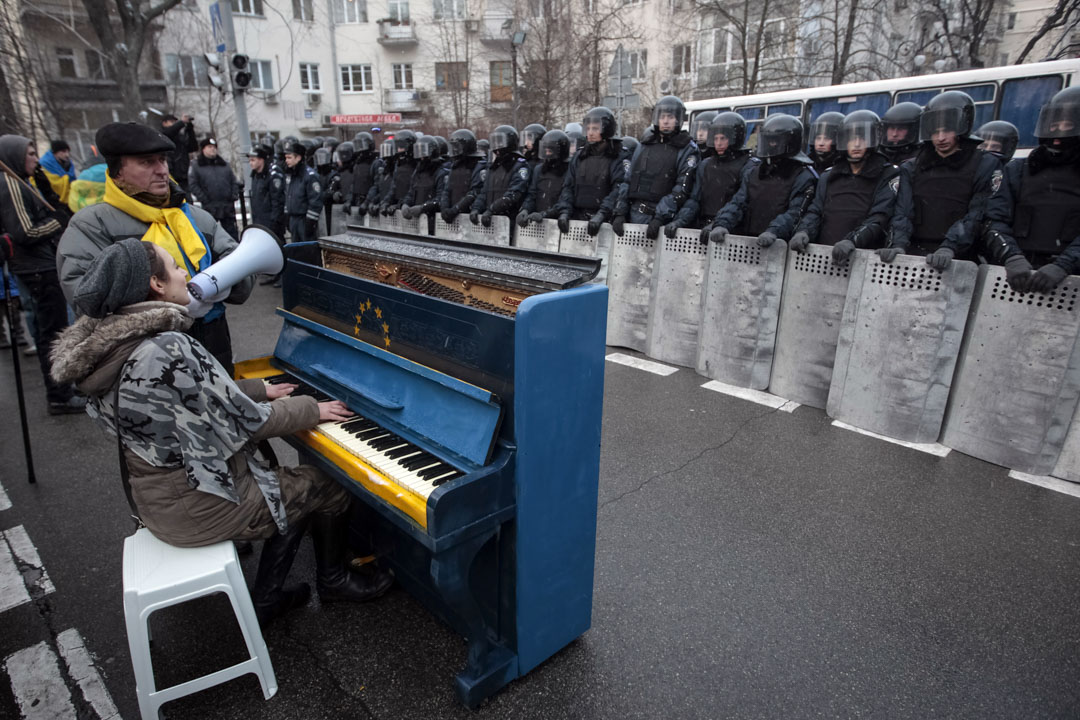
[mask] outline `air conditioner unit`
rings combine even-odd
[[[270,105],[275,105],[279,104],[280,99],[278,94],[275,93],[264,96],[263,100],[265,104]]]
[[[314,107],[318,106],[321,102],[321,93],[309,93],[307,96],[307,103],[309,107]]]
[[[667,94],[671,93],[674,84],[672,79],[667,79],[659,82],[659,88],[660,92]]]
[[[430,99],[430,92],[428,91],[419,91],[418,96],[419,100],[426,100]]]
[[[479,31],[480,27],[480,19],[465,19],[465,28],[466,32],[475,33]]]

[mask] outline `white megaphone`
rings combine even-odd
[[[197,318],[205,315],[213,305],[227,297],[233,285],[250,275],[259,273],[276,274],[282,270],[284,259],[279,242],[273,233],[262,226],[253,225],[244,230],[240,243],[232,253],[199,273],[188,282],[189,300],[188,313]]]

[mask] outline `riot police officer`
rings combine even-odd
[[[401,130],[396,133],[394,139],[394,148],[396,156],[390,182],[387,191],[380,200],[382,215],[390,215],[400,209],[410,186],[413,174],[418,163],[412,152],[417,141],[417,134],[410,130]]]
[[[469,212],[476,198],[483,192],[486,175],[487,161],[486,154],[480,151],[474,133],[466,129],[460,129],[453,132],[449,139],[449,157],[451,162],[449,172],[440,190],[440,214],[445,223],[452,223],[459,214]]]
[[[986,246],[992,261],[1005,264],[1008,283],[1019,292],[1049,292],[1068,276],[1080,270],[1080,85],[1060,90],[1041,110],[1035,132],[1040,144],[1024,159],[1013,159],[1005,169],[1003,181],[988,201],[987,214],[989,229]]]
[[[332,233],[332,208],[335,203],[335,195],[340,195],[340,176],[333,162],[333,151],[324,144],[316,149],[314,154],[315,169],[323,189],[323,211],[325,222],[326,234]]]
[[[698,149],[687,131],[680,130],[686,114],[684,103],[675,96],[665,96],[658,101],[653,111],[652,125],[642,135],[640,146],[633,158],[627,182],[627,200],[630,223],[647,224],[646,236],[651,240],[657,237],[661,226],[673,219],[692,192],[695,170],[700,160]]]
[[[532,168],[529,188],[517,217],[517,222],[520,227],[526,227],[529,222],[539,222],[546,218],[558,217],[558,204],[568,167],[570,142],[568,136],[562,131],[554,130],[544,134],[540,141],[538,152],[541,163]]]
[[[813,197],[817,177],[812,168],[812,162],[803,152],[803,125],[799,119],[788,115],[774,115],[767,118],[761,127],[755,154],[762,162],[753,165],[733,197],[720,211],[714,220],[709,239],[715,242],[723,242],[730,230],[742,235],[756,235],[759,246],[768,247],[778,238],[789,238]]]
[[[547,130],[542,124],[536,123],[532,123],[523,128],[521,135],[521,140],[523,147],[523,154],[525,158],[529,163],[531,171],[540,165],[544,160],[540,155],[540,141]]]
[[[368,213],[373,216],[381,214],[384,208],[382,201],[391,191],[391,187],[399,155],[397,151],[397,144],[394,138],[386,138],[379,147],[379,152],[381,164],[373,186],[369,192],[368,199]]]
[[[288,216],[289,232],[294,242],[313,241],[317,239],[318,220],[322,207],[323,188],[315,171],[304,162],[307,149],[303,142],[297,142],[286,148],[285,160],[286,166],[285,176],[286,186],[285,212]]]
[[[339,143],[333,152],[333,161],[340,179],[339,186],[334,198],[335,204],[343,204],[343,211],[346,216],[350,214],[353,195],[354,178],[353,173],[353,165],[356,155],[353,143],[349,141]]]
[[[877,250],[883,261],[891,262],[898,253],[925,255],[928,264],[939,270],[945,269],[953,258],[964,259],[970,258],[981,229],[985,205],[993,187],[1000,184],[1002,175],[998,159],[978,150],[979,141],[971,137],[975,108],[972,98],[961,91],[948,91],[931,98],[920,119],[921,146],[915,157],[901,165],[899,190],[892,225],[892,237],[889,246]]]
[[[710,127],[712,122],[718,114],[716,111],[704,111],[696,115],[691,122],[690,133],[699,150],[701,163],[707,158],[715,154],[715,150],[711,147],[710,134]]]
[[[919,148],[919,132],[922,107],[914,102],[901,102],[889,108],[882,117],[883,134],[880,151],[889,161],[898,166],[915,155]]]
[[[1017,127],[1009,122],[1001,120],[986,122],[979,128],[976,134],[981,141],[979,149],[994,155],[1004,164],[1012,160],[1014,154],[1019,141],[1019,135]]]
[[[709,134],[705,142],[710,146],[712,154],[699,163],[691,196],[673,220],[665,226],[665,234],[669,237],[674,237],[678,229],[684,227],[701,228],[700,241],[706,243],[712,228],[712,222],[718,213],[733,197],[746,175],[757,162],[744,147],[746,132],[746,121],[736,112],[716,113],[708,128]]]
[[[819,175],[832,166],[841,155],[838,149],[838,136],[845,117],[842,113],[829,111],[820,115],[811,125],[809,156],[813,162],[815,170]]]
[[[790,241],[790,249],[803,253],[810,242],[833,246],[832,260],[839,265],[846,264],[855,249],[874,249],[882,246],[893,214],[899,181],[899,169],[876,151],[881,142],[882,129],[879,117],[870,110],[857,110],[845,116],[837,141],[844,154],[819,179],[815,196]]]
[[[490,146],[490,142],[487,138],[477,139],[477,150],[482,153],[485,160],[490,161],[491,150]]]
[[[426,216],[429,235],[434,233],[434,215],[439,208],[438,189],[447,170],[443,166],[441,146],[435,136],[426,135],[419,138],[414,145],[413,153],[417,163],[409,189],[403,200],[402,212],[403,218],[410,219]]]
[[[314,168],[314,152],[321,144],[310,138],[306,138],[299,141],[305,150],[304,159],[305,163],[310,167]]]
[[[570,219],[588,221],[587,232],[592,236],[597,235],[603,222],[611,222],[621,235],[625,217],[615,214],[615,209],[626,190],[625,179],[631,160],[622,153],[622,140],[615,138],[616,124],[614,115],[608,108],[600,106],[592,109],[586,113],[583,124],[587,143],[580,152],[572,156],[559,200],[559,227],[562,232],[568,232]]]
[[[516,216],[529,186],[530,174],[528,163],[518,151],[519,140],[517,131],[512,126],[502,125],[495,128],[489,138],[494,157],[488,169],[484,190],[474,201],[470,214],[470,220],[474,225],[480,223],[487,227],[491,226],[491,215]]]
[[[362,215],[368,212],[369,202],[369,195],[375,186],[380,171],[384,163],[378,156],[373,136],[367,132],[358,132],[352,142],[356,153],[352,169],[352,197],[351,204],[357,208],[357,212]]]
[[[619,139],[622,147],[622,158],[628,160],[632,160],[634,154],[640,145],[636,138],[629,136],[623,136]]]

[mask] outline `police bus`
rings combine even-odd
[[[735,110],[747,121],[747,148],[756,146],[756,130],[768,115],[787,114],[802,118],[805,128],[824,112],[835,111],[845,114],[858,109],[869,109],[881,116],[894,104],[907,101],[923,106],[938,93],[948,90],[960,90],[971,96],[975,104],[975,129],[992,120],[1005,120],[1015,125],[1020,133],[1017,156],[1024,157],[1037,143],[1034,134],[1040,108],[1058,91],[1077,82],[1080,77],[1080,59],[1064,60],[961,71],[945,73],[739,96],[722,97],[688,102],[686,106],[691,118],[699,112]]]

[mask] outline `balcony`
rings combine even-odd
[[[501,12],[486,12],[479,21],[480,42],[492,48],[509,52],[511,37],[513,33],[513,15]]]
[[[95,107],[104,104],[117,105],[123,101],[118,84],[112,80],[107,80],[84,78],[49,78],[48,87],[51,100],[63,104],[72,104],[84,107]],[[166,85],[164,80],[147,80],[140,83],[142,99],[144,103],[161,105],[168,101]]]
[[[391,46],[403,46],[414,45],[418,43],[414,25],[408,20],[403,22],[396,20],[384,19],[378,21],[379,36],[377,40],[380,44]]]
[[[427,93],[413,89],[404,90],[388,89],[384,89],[383,94],[383,112],[399,112],[403,113],[416,112],[421,112],[422,108],[422,101]]]

